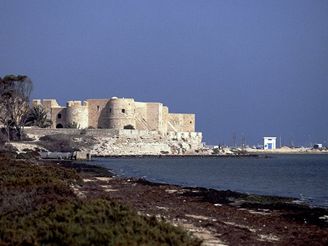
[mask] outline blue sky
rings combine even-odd
[[[328,141],[328,0],[225,0],[171,0],[167,1],[149,0],[92,1],[34,0],[0,0],[0,76],[11,73],[28,75],[34,82],[33,98],[55,98],[63,104],[70,99],[107,98],[114,96],[134,98],[139,101],[159,101],[167,105],[172,112],[196,112],[197,130],[204,132],[204,140],[209,143],[231,143],[234,132],[239,142],[244,134],[247,143],[256,144],[266,135],[282,136],[283,143],[300,145]]]

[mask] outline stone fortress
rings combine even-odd
[[[33,105],[42,105],[48,111],[48,117],[53,123],[52,128],[64,128],[69,125],[76,124],[79,129],[87,128],[114,129],[129,129],[155,131],[166,133],[170,131],[179,132],[195,132],[195,114],[183,114],[169,113],[169,109],[161,103],[137,102],[130,98],[118,98],[114,97],[110,99],[89,99],[83,102],[79,101],[68,101],[66,107],[60,106],[55,99],[33,100]]]
[[[186,114],[170,113],[168,107],[159,102],[138,102],[131,98],[121,98],[113,97],[109,99],[90,99],[83,101],[68,101],[65,107],[59,105],[55,99],[36,99],[32,101],[33,106],[42,105],[47,111],[48,117],[52,122],[52,129],[58,131],[66,129],[57,129],[75,126],[79,129],[89,129],[88,132],[99,136],[100,131],[103,136],[116,132],[114,136],[110,139],[111,145],[106,147],[112,149],[118,147],[114,152],[118,154],[149,154],[160,154],[164,152],[171,154],[184,154],[188,152],[194,154],[194,151],[202,147],[202,132],[195,132],[195,114]],[[102,152],[96,154],[102,155]]]

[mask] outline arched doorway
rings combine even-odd
[[[63,128],[63,125],[59,123],[59,124],[56,125],[56,128]]]

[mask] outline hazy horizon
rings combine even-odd
[[[131,97],[138,101],[151,101],[160,102],[168,106],[171,112],[196,114],[196,128],[203,133],[204,141],[210,144],[232,144],[234,134],[239,145],[244,134],[247,145],[261,143],[264,136],[282,136],[282,144],[306,145],[316,143],[328,144],[328,1],[293,0],[249,1],[237,0],[227,1],[209,0],[205,1],[185,0],[160,1],[156,0],[96,1],[83,1],[1,0],[0,5],[0,77],[9,74],[26,74],[35,83],[32,98],[53,98],[63,105],[68,100],[82,100],[90,98]]]

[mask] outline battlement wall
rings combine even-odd
[[[168,131],[183,132],[195,132],[195,114],[183,114],[169,113],[168,116]]]
[[[89,121],[89,127],[95,128],[99,128],[103,129],[105,128],[109,128],[109,116],[110,110],[109,103],[109,99],[90,99],[86,101],[88,101]]]
[[[49,109],[56,107],[61,107],[58,103],[56,99],[33,99],[32,101],[32,105],[34,106],[41,105],[46,108]]]

